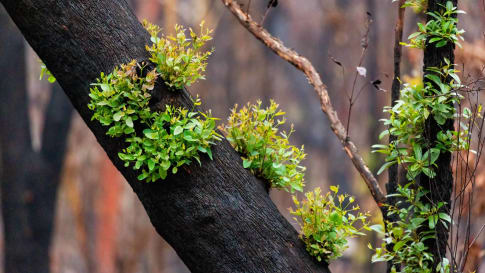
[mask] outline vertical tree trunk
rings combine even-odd
[[[3,97],[0,101],[0,130],[1,172],[0,177],[2,196],[2,211],[4,219],[5,247],[5,272],[12,273],[38,272],[43,273],[49,273],[49,248],[53,231],[56,196],[63,159],[72,108],[67,99],[58,85],[53,92],[47,109],[45,126],[41,150],[37,152],[32,149],[28,111],[28,98],[26,88],[25,41],[4,11],[3,11],[0,15],[0,70],[1,76],[0,81],[0,93]]]
[[[448,214],[450,213],[451,196],[453,185],[453,180],[451,164],[451,152],[441,153],[436,163],[438,167],[436,169],[436,177],[431,179],[422,173],[419,178],[420,185],[430,192],[426,197],[430,202],[435,205],[439,202],[444,202],[447,204],[442,207],[441,211]],[[433,67],[441,67],[445,64],[444,59],[448,58],[453,65],[454,61],[454,44],[449,42],[446,46],[438,48],[433,44],[426,43],[424,54],[424,65],[423,70],[424,74],[428,73],[426,68]],[[436,226],[437,236],[436,240],[427,240],[426,243],[430,253],[435,257],[435,266],[445,257],[447,244],[449,235],[449,231],[439,220]],[[454,130],[454,119],[449,119],[442,127],[437,123],[431,115],[426,121],[424,135],[428,142],[432,145],[435,143],[438,131]],[[428,0],[428,12],[433,12],[441,10],[448,0]],[[457,6],[458,0],[452,0],[453,6]],[[427,20],[430,20],[432,17],[428,15]],[[428,81],[425,77],[424,82]]]
[[[398,11],[396,20],[393,58],[394,74],[391,90],[391,106],[395,106],[397,99],[398,101],[400,97],[401,81],[400,83],[401,71],[401,62],[402,48],[401,44],[403,37],[403,31],[405,8],[402,8],[406,0],[399,0],[398,5]],[[395,194],[399,184],[398,165],[396,163],[388,169],[388,181],[386,185],[386,190],[388,195]],[[398,214],[393,214],[388,216],[384,210],[383,215],[384,221],[395,222],[398,220]],[[387,272],[391,273],[393,266],[398,270],[400,269],[400,265],[395,265],[390,260],[387,264]],[[394,197],[389,197],[387,200],[390,205],[395,205],[399,200]],[[397,139],[397,137],[393,135],[389,135],[389,143],[391,143]],[[387,249],[391,249],[395,246],[392,244],[387,245]]]

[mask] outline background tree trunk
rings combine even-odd
[[[450,215],[451,199],[451,195],[453,187],[453,177],[451,163],[451,152],[440,154],[436,162],[437,165],[435,178],[431,179],[422,173],[419,178],[420,185],[429,192],[426,198],[433,204],[436,205],[440,202],[444,202],[447,204],[442,207],[441,211]],[[441,67],[445,64],[444,59],[447,58],[452,65],[454,62],[454,44],[449,42],[446,46],[438,48],[433,44],[426,43],[424,54],[424,65],[423,70],[424,74],[428,73],[426,68],[433,67]],[[437,236],[436,240],[427,240],[426,243],[430,253],[435,257],[435,266],[445,257],[446,253],[449,234],[449,230],[439,220],[436,226]],[[441,126],[430,115],[425,124],[424,136],[432,146],[436,141],[437,133],[441,131],[454,130],[454,119],[447,120],[445,124]],[[448,0],[428,0],[428,12],[434,12],[442,10]],[[451,1],[455,7],[458,5],[458,0]],[[427,20],[434,18],[428,15]],[[430,81],[423,77],[423,81]]]
[[[295,230],[280,214],[266,193],[262,183],[248,171],[242,168],[240,157],[225,140],[213,147],[214,161],[203,158],[201,167],[194,163],[176,175],[155,183],[146,183],[136,180],[137,172],[125,167],[116,154],[125,146],[123,139],[113,139],[106,135],[106,128],[91,119],[92,113],[87,107],[89,100],[89,84],[95,81],[101,71],[108,73],[116,66],[134,59],[138,61],[147,60],[148,56],[144,46],[149,43],[148,35],[124,1],[52,1],[2,0],[3,4],[28,41],[56,77],[73,104],[117,168],[121,171],[143,204],[157,232],[171,244],[192,272],[329,272],[326,265],[316,263],[307,253]],[[188,94],[170,92],[160,83],[155,89],[152,103],[156,109],[167,103],[187,106],[191,103]]]
[[[54,224],[55,203],[71,117],[72,108],[58,84],[52,94],[45,117],[45,128],[40,151],[33,151],[28,113],[28,98],[26,84],[26,68],[24,39],[3,10],[0,13],[0,40],[4,41],[0,46],[0,72],[2,76],[0,80],[0,92],[2,99],[0,103],[0,129],[4,132],[1,136],[0,143],[1,158],[0,163],[0,176],[2,196],[2,210],[4,219],[5,243],[5,272],[19,273],[30,272],[49,273],[49,250]]]

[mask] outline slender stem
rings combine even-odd
[[[379,186],[378,182],[363,159],[354,143],[347,138],[347,132],[344,126],[340,120],[330,100],[328,93],[327,88],[322,81],[320,76],[310,61],[293,50],[285,46],[281,41],[274,37],[264,28],[253,20],[251,16],[242,11],[237,1],[231,0],[220,0],[249,32],[280,57],[294,66],[305,74],[313,87],[320,100],[321,109],[327,116],[329,120],[331,129],[340,141],[345,151],[352,161],[355,167],[362,177],[378,206],[381,207],[386,203],[386,198]]]

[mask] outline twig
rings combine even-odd
[[[400,80],[400,66],[401,62],[402,48],[401,43],[403,39],[403,25],[405,12],[405,8],[401,7],[405,4],[405,0],[399,0],[398,5],[398,16],[396,22],[395,31],[394,54],[394,76],[391,89],[391,104],[393,107],[400,96],[401,83]],[[398,184],[398,165],[394,165],[389,167],[388,174],[388,182],[386,188],[388,194],[392,194],[396,192]],[[389,143],[391,143],[397,139],[396,137],[389,133]],[[389,201],[394,202],[393,199]],[[396,218],[392,216],[393,220]]]
[[[378,206],[382,207],[386,202],[386,198],[380,188],[376,179],[363,159],[354,143],[347,138],[347,134],[345,128],[339,119],[337,113],[334,109],[329,97],[327,89],[316,70],[309,60],[288,48],[279,40],[271,35],[268,31],[254,21],[251,16],[242,11],[236,1],[232,0],[221,0],[222,2],[248,31],[276,54],[294,66],[305,74],[319,97],[322,111],[326,114],[329,120],[331,129],[340,141],[345,151],[352,161],[355,167],[364,180]]]
[[[368,15],[366,27],[366,31],[361,41],[362,50],[358,65],[358,67],[361,67],[365,57],[368,46],[368,38],[370,30],[370,26],[372,22],[372,18],[369,12]],[[354,100],[354,95],[357,79],[360,73],[356,70],[352,86],[351,94],[349,98],[349,108],[347,118],[347,122],[346,126],[347,138],[350,134],[350,126],[352,110],[353,106],[357,99]],[[360,90],[360,91],[363,90],[363,86]]]

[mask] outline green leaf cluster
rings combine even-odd
[[[427,9],[427,0],[408,0],[402,5],[402,9],[403,8],[409,7],[413,9],[415,13],[420,13]],[[399,0],[392,0],[392,2],[396,2]]]
[[[425,243],[428,240],[435,240],[436,236],[436,226],[439,221],[446,227],[451,223],[451,219],[449,215],[439,211],[446,203],[440,202],[433,206],[427,202],[423,202],[423,198],[426,193],[422,188],[414,189],[414,183],[408,183],[407,185],[398,187],[396,194],[390,195],[387,197],[397,197],[399,201],[395,205],[391,206],[387,205],[387,216],[397,215],[399,219],[395,222],[386,222],[386,228],[387,232],[384,232],[382,225],[374,225],[369,228],[385,236],[381,247],[375,249],[369,244],[369,248],[374,250],[375,253],[372,258],[372,262],[383,262],[392,261],[393,264],[400,265],[400,272],[407,273],[416,273],[449,272],[448,262],[444,258],[440,263],[439,268],[435,271],[432,267],[434,257],[428,252]],[[391,272],[397,272],[396,266],[393,267]],[[387,245],[393,245],[391,249],[386,248]]]
[[[45,77],[43,76],[47,76],[47,79],[49,83],[53,83],[56,82],[56,79],[43,62],[39,60],[40,62],[40,66],[41,68],[39,80],[41,80]]]
[[[255,175],[264,179],[268,182],[271,187],[282,189],[292,192],[297,191],[302,191],[304,186],[304,172],[306,168],[299,164],[305,158],[304,147],[298,148],[289,144],[289,138],[293,131],[293,127],[288,134],[284,132],[279,133],[279,126],[285,124],[285,118],[277,119],[286,114],[278,109],[278,105],[272,99],[268,108],[262,108],[260,100],[254,105],[248,104],[237,112],[237,105],[233,108],[227,124],[221,129],[226,133],[226,137],[235,149],[242,155],[244,168],[250,169]]]
[[[426,43],[433,44],[438,48],[445,46],[449,43],[457,45],[461,47],[459,40],[463,40],[462,34],[466,31],[457,28],[458,20],[455,15],[466,12],[457,9],[457,7],[453,6],[452,2],[448,1],[439,12],[427,12],[426,14],[433,19],[428,20],[426,24],[418,23],[418,32],[412,33],[408,38],[411,43],[401,43],[404,45],[414,48],[424,49],[426,44]]]
[[[186,35],[187,30],[183,27],[179,25],[175,25],[175,36],[167,36],[163,35],[159,38],[160,27],[149,23],[146,20],[142,23],[151,36],[152,46],[145,46],[151,56],[150,61],[157,65],[157,73],[160,75],[167,85],[173,89],[181,89],[185,86],[189,86],[199,79],[205,79],[203,74],[205,71],[208,57],[212,54],[213,50],[207,51],[201,50],[206,42],[212,39],[211,34],[212,30],[204,28],[204,21],[200,25],[200,31],[198,34],[189,27],[189,36]]]
[[[220,140],[220,135],[215,132],[215,120],[209,112],[206,114],[168,105],[163,112],[155,112],[150,110],[149,105],[150,95],[149,91],[153,89],[159,74],[154,70],[147,72],[146,76],[142,77],[145,67],[133,61],[114,69],[112,73],[106,75],[102,72],[100,77],[90,90],[91,102],[87,105],[94,113],[91,119],[98,120],[103,126],[109,126],[107,134],[112,137],[118,137],[125,136],[128,146],[118,153],[119,158],[124,161],[126,167],[133,165],[133,169],[142,171],[138,179],[152,182],[161,179],[165,179],[169,171],[175,174],[182,165],[189,164],[194,160],[200,162],[199,153],[205,153],[212,159],[211,146],[215,141]],[[194,103],[194,107],[200,105],[198,98]]]
[[[311,192],[305,194],[306,200],[300,201],[293,195],[293,201],[297,210],[290,209],[290,213],[295,216],[295,220],[299,225],[302,231],[301,238],[306,245],[307,251],[319,261],[323,261],[330,262],[342,256],[344,250],[348,248],[348,238],[360,235],[366,235],[361,231],[364,229],[368,230],[366,218],[370,215],[358,212],[359,206],[351,205],[355,202],[354,197],[344,194],[338,194],[339,189],[338,186],[330,186],[331,191],[322,196],[320,188],[316,188]],[[355,227],[360,224],[360,227]]]
[[[406,83],[400,94],[400,98],[393,107],[387,107],[383,110],[389,113],[389,119],[383,120],[388,129],[381,133],[380,138],[388,134],[396,138],[388,145],[373,145],[374,152],[386,154],[386,162],[377,173],[379,174],[394,164],[400,164],[406,170],[409,183],[405,186],[398,185],[397,193],[387,197],[397,197],[397,204],[387,205],[387,213],[389,217],[397,215],[398,220],[394,222],[386,222],[386,233],[381,225],[371,226],[372,229],[384,234],[384,241],[381,247],[376,249],[372,262],[385,261],[400,266],[392,268],[392,272],[418,273],[436,272],[446,273],[452,270],[447,259],[443,257],[437,268],[432,268],[436,258],[429,253],[425,244],[426,240],[435,240],[437,235],[435,228],[439,222],[446,228],[452,221],[443,202],[433,204],[424,198],[427,192],[416,185],[415,178],[422,173],[431,178],[436,175],[437,161],[441,154],[468,148],[470,136],[468,126],[462,121],[460,131],[446,130],[439,131],[435,137],[436,141],[430,141],[430,136],[424,136],[426,121],[431,118],[440,126],[456,117],[468,119],[473,115],[469,109],[465,108],[462,115],[456,112],[455,106],[464,98],[458,92],[462,85],[455,69],[448,59],[444,59],[441,67],[428,68],[424,76],[424,84],[411,86]],[[409,36],[410,42],[409,46],[424,49],[426,45],[433,44],[437,48],[445,46],[449,43],[458,44],[464,31],[458,29],[456,15],[463,12],[454,7],[450,0],[439,12],[427,13],[429,18],[426,25],[418,23],[419,31]]]
[[[460,132],[454,131],[438,132],[436,143],[430,143],[423,135],[425,122],[431,115],[439,125],[444,125],[446,121],[456,116],[455,103],[459,103],[462,97],[456,90],[462,86],[456,70],[452,68],[448,60],[445,60],[445,65],[441,68],[429,68],[425,77],[427,81],[422,85],[411,86],[406,83],[400,93],[400,98],[393,107],[385,107],[384,112],[389,112],[389,119],[381,119],[388,128],[380,134],[380,139],[389,134],[397,138],[388,145],[379,144],[373,145],[373,152],[386,154],[386,163],[379,169],[378,174],[394,164],[405,164],[407,171],[408,179],[412,180],[422,172],[431,178],[435,176],[434,168],[437,167],[435,163],[441,153],[449,151],[468,148],[469,134],[465,124]]]

